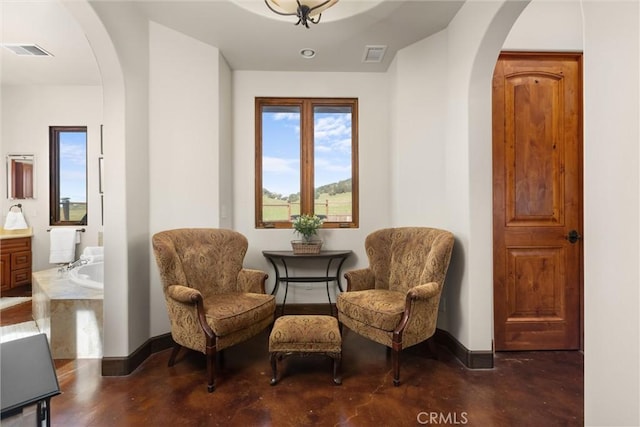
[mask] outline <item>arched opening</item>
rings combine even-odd
[[[101,73],[103,90],[103,128],[105,167],[104,173],[105,189],[103,212],[104,218],[104,242],[105,254],[103,322],[103,357],[128,354],[129,350],[127,344],[128,331],[127,300],[127,256],[126,219],[125,210],[119,207],[126,206],[124,202],[126,192],[124,178],[121,173],[126,144],[125,117],[126,110],[125,99],[124,73],[114,45],[102,22],[88,1],[64,2],[66,7],[74,17],[85,33],[93,51]]]

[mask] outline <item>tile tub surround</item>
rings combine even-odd
[[[32,298],[33,316],[41,332],[45,333],[48,337],[52,353],[54,359],[102,358],[103,326],[103,291],[84,287],[71,283],[66,276],[69,273],[59,273],[57,268],[33,272],[33,283]]]

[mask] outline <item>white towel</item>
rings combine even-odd
[[[28,227],[22,212],[18,212],[8,211],[4,227],[5,230],[27,229]]]
[[[77,231],[73,228],[52,228],[50,234],[50,252],[49,263],[53,264],[68,263],[73,262],[74,260],[77,241]]]

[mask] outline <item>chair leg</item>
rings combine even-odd
[[[337,356],[333,356],[333,380],[336,385],[341,385],[342,383],[341,370],[341,356],[339,355]]]
[[[207,376],[207,391],[210,393],[215,390],[215,374],[216,352],[216,347],[214,342],[212,338],[207,337],[206,352]]]
[[[271,352],[270,357],[270,362],[272,370],[272,378],[270,382],[271,385],[275,385],[278,381],[277,376],[277,352]]]
[[[393,342],[393,347],[391,353],[392,358],[393,382],[396,387],[400,385],[400,353],[402,349],[400,343]]]
[[[171,367],[175,364],[175,362],[176,358],[182,347],[182,346],[176,343],[175,343],[173,347],[173,349],[168,362],[168,366]]]

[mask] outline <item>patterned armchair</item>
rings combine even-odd
[[[238,232],[222,229],[195,228],[170,230],[157,233],[152,238],[153,247],[162,283],[175,346],[169,360],[169,367],[173,365],[180,349],[184,347],[204,353],[207,359],[208,392],[212,392],[215,387],[215,364],[217,352],[253,337],[273,323],[275,316],[275,297],[265,294],[265,282],[267,275],[261,271],[242,268],[248,245],[247,239]]]
[[[373,232],[364,241],[370,267],[344,273],[347,280],[347,292],[338,295],[337,304],[339,322],[353,331],[367,338],[391,348],[394,385],[399,386],[399,353],[404,349],[426,340],[435,333],[439,302],[455,239],[451,232],[432,228],[406,227],[384,229]]]

